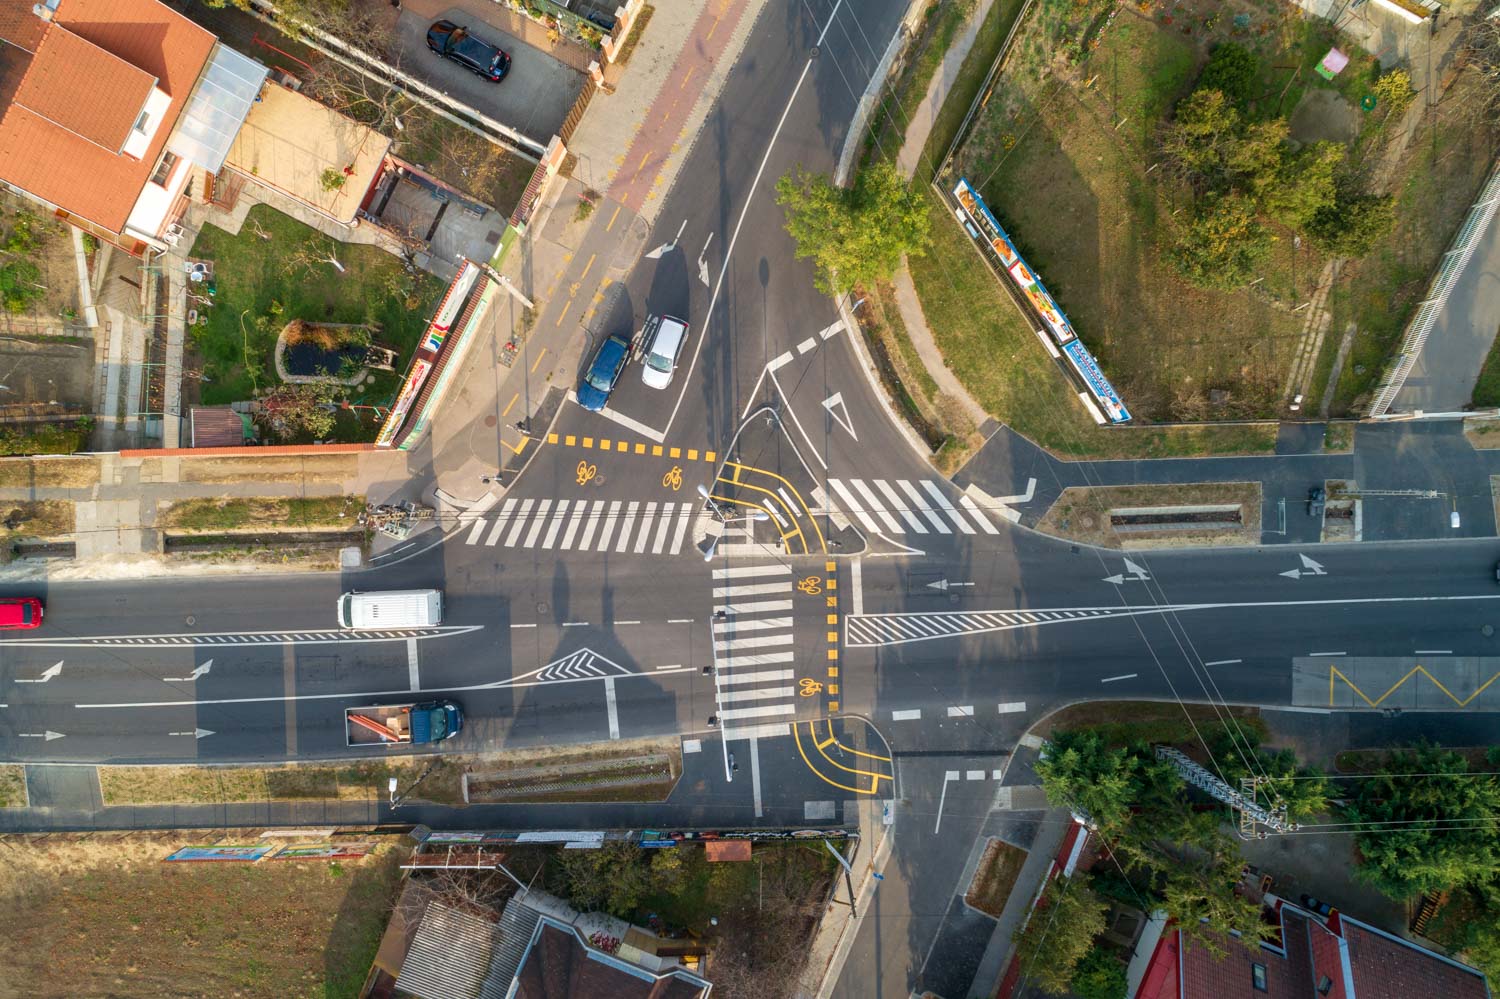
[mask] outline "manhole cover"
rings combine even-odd
[[[539,614],[543,614],[547,613],[549,608],[548,604],[544,602],[537,603],[537,611]]]
[[[194,626],[196,620],[195,616],[186,616],[185,622],[187,626]]]
[[[1486,637],[1492,637],[1494,634],[1494,626],[1487,624],[1481,627],[1481,633]]]
[[[489,428],[492,428],[496,426],[498,421],[494,415],[489,415],[484,418],[484,425]]]

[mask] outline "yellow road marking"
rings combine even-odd
[[[800,493],[788,480],[778,474],[750,466],[741,466],[733,462],[726,462],[727,466],[743,468],[765,475],[782,483],[796,497],[808,520],[812,525],[818,537],[822,553],[827,554],[827,545],[815,518],[811,513]],[[769,490],[762,490],[769,493]]]
[[[502,412],[501,416],[503,418],[507,417],[512,408],[519,399],[519,392],[512,396],[513,397]]]
[[[815,744],[820,750],[824,748],[828,745],[836,741],[836,740],[830,737],[830,738],[824,741],[820,742],[816,742]]]
[[[580,284],[586,278],[596,258],[596,254],[591,254],[582,273],[581,274],[579,280]]]
[[[507,447],[515,454],[520,454],[524,448],[528,441],[528,439],[523,437],[517,445],[511,445],[502,439],[502,443]]]
[[[558,444],[558,433],[552,432],[548,434],[547,440],[549,444]]]
[[[565,446],[575,446],[577,438],[573,435],[567,435],[564,440]]]
[[[677,459],[681,457],[681,448],[677,447],[671,447],[668,452],[668,458]]]
[[[634,453],[638,455],[646,454],[646,444],[637,442],[634,447]]]
[[[1376,707],[1412,677],[1419,672],[1425,676],[1459,707],[1465,707],[1500,678],[1499,671],[1462,701],[1442,683],[1422,666],[1418,665],[1408,672],[1377,699],[1372,701],[1366,694],[1336,667],[1330,666],[1329,701],[1331,707],[1334,702],[1334,677],[1341,679],[1371,707]]]
[[[832,780],[824,775],[816,768],[808,757],[802,745],[800,734],[800,724],[793,724],[793,732],[799,753],[809,770],[826,783],[837,788],[859,794],[875,794],[878,790],[878,782],[872,782],[872,787],[869,791],[862,788],[854,787]]]
[[[531,367],[530,372],[534,373],[544,357],[547,353],[547,351],[544,347],[539,354]]]
[[[854,755],[876,760],[881,762],[890,763],[891,757],[868,753],[853,749],[837,741],[837,737],[833,734],[832,719],[828,718],[826,721],[829,728],[830,736],[838,745],[843,751]]]
[[[688,460],[695,461],[698,459],[698,451],[695,449],[688,449],[687,455]]]
[[[610,231],[622,209],[623,205],[617,205],[615,210],[606,226],[606,232]]]
[[[813,721],[807,722],[809,736],[827,761],[834,766],[849,773],[870,777],[875,781],[874,787],[878,789],[878,781],[882,779],[891,779],[890,775],[872,771],[868,771],[846,766],[827,756],[822,750],[828,743],[817,744]],[[837,742],[836,738],[830,738],[827,742]],[[831,730],[831,718],[828,722]],[[879,757],[873,757],[877,759],[884,759]]]
[[[655,457],[663,456],[663,447],[660,445],[652,445],[652,455]]]
[[[612,442],[607,439],[601,439],[599,443],[599,448],[606,451],[610,450]]]

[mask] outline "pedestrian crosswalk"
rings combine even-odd
[[[715,614],[713,621],[714,656],[719,723],[725,739],[763,738],[788,734],[796,711],[796,689],[793,646],[793,593],[795,581],[790,565],[775,563],[713,569]]]
[[[547,550],[646,555],[676,555],[682,552],[697,504],[690,502],[508,498],[495,509],[470,519],[464,544]]]
[[[870,532],[881,534],[928,534],[951,535],[956,531],[970,536],[980,532],[993,535],[1000,533],[989,517],[971,497],[960,494],[956,506],[935,481],[841,479],[830,478],[823,498],[831,512],[840,513]]]

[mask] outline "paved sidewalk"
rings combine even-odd
[[[938,70],[930,81],[923,99],[908,121],[903,145],[898,155],[897,166],[903,176],[910,178],[914,175],[934,123],[952,87],[985,19],[995,0],[980,0],[960,35],[952,41]]]
[[[982,427],[991,419],[989,415],[946,364],[931,332],[904,258],[902,265],[893,278],[896,302],[908,335],[925,368],[937,383],[940,393],[955,398],[976,428]]]

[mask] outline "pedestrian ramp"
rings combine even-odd
[[[508,498],[496,507],[459,524],[465,546],[478,546],[643,555],[679,555],[688,543],[688,532],[696,504],[691,502],[657,501]]]

